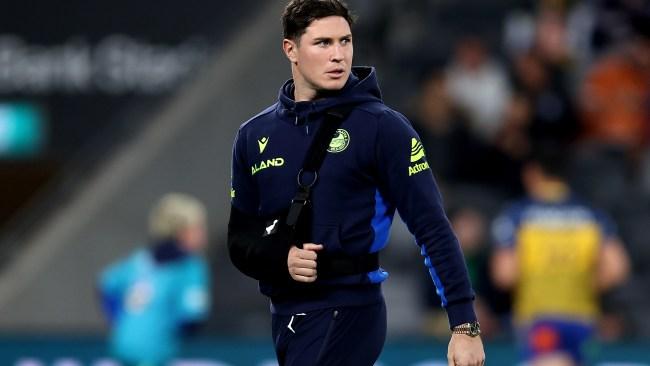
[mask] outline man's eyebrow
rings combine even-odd
[[[317,37],[312,40],[316,42],[321,41],[328,41],[334,39],[334,37],[329,37],[324,36],[320,37]],[[346,35],[342,36],[338,39],[341,39],[352,38],[352,34],[348,34]]]

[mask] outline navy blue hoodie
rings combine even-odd
[[[278,101],[240,127],[233,148],[231,205],[247,214],[265,216],[286,208],[297,190],[296,177],[315,133],[324,119],[324,111],[336,105],[351,104],[357,105],[337,131],[319,173],[319,180],[312,192],[313,217],[312,242],[322,244],[327,252],[354,255],[378,252],[386,246],[393,217],[396,209],[415,237],[452,326],[476,320],[472,304],[473,294],[461,250],[444,212],[440,195],[418,136],[406,118],[383,103],[374,68],[355,67],[343,90],[313,101],[295,102],[293,80],[286,82],[280,91]],[[389,275],[381,268],[371,273],[315,281],[320,287],[319,296],[301,300],[299,293],[292,300],[271,298],[272,311],[281,314],[292,314],[337,306],[371,304],[382,300],[380,285]],[[268,284],[260,283],[261,292],[268,294]]]

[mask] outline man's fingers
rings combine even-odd
[[[297,254],[298,258],[306,260],[311,260],[313,261],[317,259],[317,253],[314,251],[302,249],[298,249]]]
[[[321,244],[320,244],[307,243],[303,244],[303,250],[312,251],[319,251],[323,249],[323,245]]]
[[[318,272],[314,269],[310,268],[293,268],[293,272],[294,274],[308,277],[315,277],[317,273]]]
[[[470,359],[466,358],[462,358],[456,359],[454,355],[449,355],[448,358],[448,365],[451,366],[484,366],[485,362],[484,363],[484,359],[475,357]]]
[[[311,260],[298,258],[292,258],[289,265],[292,267],[299,268],[317,269],[317,263],[315,260]]]
[[[288,263],[289,271],[291,276],[295,281],[308,283],[316,281],[317,275],[317,251],[322,250],[323,246],[319,244],[305,243],[302,249],[296,247],[292,247],[289,254]]]
[[[291,276],[295,281],[308,283],[313,282],[315,281],[317,277],[309,277],[298,275],[292,274]]]

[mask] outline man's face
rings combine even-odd
[[[202,218],[194,223],[184,228],[177,234],[177,238],[182,247],[187,251],[192,253],[196,253],[201,251],[206,246],[207,242],[207,229],[205,224],[205,220],[206,219]]]
[[[292,43],[293,47],[287,51],[285,39],[285,51],[294,65],[294,77],[297,87],[304,87],[315,92],[339,90],[343,88],[351,72],[353,53],[352,36],[349,24],[343,17],[331,16],[315,20],[306,28],[306,32],[301,36],[298,43]]]

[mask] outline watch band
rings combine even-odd
[[[455,334],[463,334],[467,335],[471,337],[475,337],[481,334],[480,326],[479,322],[475,321],[475,322],[461,324],[452,328],[452,333]]]

